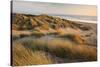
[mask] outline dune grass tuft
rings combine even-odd
[[[27,65],[40,64],[49,64],[53,63],[53,60],[51,60],[50,56],[44,52],[42,51],[33,51],[29,49],[24,47],[23,45],[19,44],[14,44],[13,47],[13,66],[20,66]]]
[[[52,39],[48,41],[42,39],[38,39],[37,37],[37,39],[33,39],[29,38],[30,39],[27,39],[19,41],[14,42],[13,46],[14,45],[13,51],[14,53],[13,57],[14,65],[18,65],[14,63],[23,64],[23,62],[18,60],[22,59],[24,62],[25,60],[26,66],[28,64],[45,64],[56,63],[51,60],[50,61],[50,56],[49,58],[48,60],[48,55],[47,55],[44,53],[42,52],[44,52],[48,53],[52,56],[56,56],[56,57],[68,59],[72,59],[76,60],[81,59],[81,61],[96,61],[97,59],[96,52],[97,54],[96,49],[96,47],[80,44],[76,44],[69,41],[64,40],[55,38],[56,39]],[[38,60],[40,61],[35,62],[36,58],[34,61],[34,52],[38,52],[36,51],[44,51],[39,53],[38,53],[37,57],[40,57],[42,60],[45,56],[45,59],[42,61]],[[27,60],[26,62],[25,59],[27,56]],[[21,44],[20,46],[16,44]],[[16,60],[17,58],[18,62]],[[31,62],[30,60],[31,57]],[[52,57],[51,59],[53,59]]]

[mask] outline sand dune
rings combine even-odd
[[[55,17],[43,14],[39,15],[35,15],[21,14],[12,14],[13,18],[12,19],[12,33],[13,45],[12,43],[13,48],[12,53],[13,51],[13,64],[11,65],[18,65],[41,64],[45,64],[62,63],[76,62],[91,61],[96,61],[97,59],[97,24],[93,23],[85,23],[78,21],[74,21],[66,19],[63,19],[59,17]],[[33,59],[36,58],[36,60]],[[44,58],[44,62],[43,60]]]

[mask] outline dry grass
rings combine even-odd
[[[84,40],[80,35],[76,34],[62,34],[64,35],[60,34],[57,36],[61,38],[66,38],[76,43],[80,44],[84,44],[86,42]]]
[[[66,41],[58,39],[53,39],[55,40],[50,40],[48,43],[47,49],[48,47],[48,49],[51,53],[56,55],[60,57],[68,58],[77,59],[81,59],[89,61],[92,60],[96,60],[96,47],[88,46],[87,45],[75,44],[69,41]]]
[[[81,59],[81,61],[95,61],[97,59],[97,56],[96,56],[97,54],[96,54],[96,47],[93,47],[93,46],[87,46],[87,45],[83,45],[83,44],[76,44],[69,41],[63,40],[62,39],[57,39],[56,37],[55,39],[51,39],[51,40],[47,41],[45,39],[43,40],[43,39],[31,39],[30,37],[29,39],[21,40],[21,41],[16,41],[16,42],[14,42],[15,44],[12,45],[15,45],[15,47],[13,48],[15,50],[13,51],[15,55],[13,55],[14,63],[18,63],[19,62],[19,64],[24,64],[25,65],[24,62],[20,62],[20,55],[22,57],[22,61],[25,61],[25,59],[27,57],[27,61],[25,62],[26,64],[46,64],[46,63],[49,64],[49,63],[56,63],[51,61],[49,57],[49,60],[47,60],[47,57],[45,57],[45,59],[43,61],[40,61],[40,60],[36,62],[35,62],[36,61],[36,59],[34,60],[34,53],[35,51],[42,51],[51,54],[51,56],[53,55],[53,56],[57,56],[58,57],[67,59],[68,58],[68,59],[75,59],[77,61],[78,59]],[[46,56],[46,55],[44,55],[44,53],[42,54],[42,52],[39,53],[39,55],[36,55],[37,57],[43,58],[44,56]],[[23,48],[23,46],[25,47],[22,49],[20,45],[18,49],[17,45],[15,45],[15,44],[21,44]],[[27,51],[27,49],[31,49],[32,51],[29,51],[29,50]],[[30,58],[31,58],[31,62],[30,62]],[[32,51],[33,51],[33,54],[32,54]],[[16,54],[16,51],[18,54]],[[24,54],[25,54],[25,57],[24,57]],[[17,62],[15,60],[17,59]],[[17,56],[17,58],[15,58]],[[43,62],[43,63],[40,63]],[[24,52],[26,52],[24,53]],[[52,58],[52,59],[54,59]],[[31,54],[31,55],[30,55]],[[33,60],[32,59],[33,59]],[[29,60],[29,61],[28,61]],[[46,62],[45,61],[46,61]],[[17,65],[17,64],[16,65]]]
[[[39,31],[30,30],[20,31],[12,30],[13,34],[12,32],[12,36],[13,40],[24,37],[31,36],[40,37],[45,35],[45,34]]]
[[[72,21],[67,20],[58,18],[59,17],[54,17],[46,15],[35,15],[37,16],[20,14],[15,14],[15,16],[13,18],[12,30],[13,48],[13,64],[14,66],[23,65],[43,64],[59,63],[55,59],[56,57],[61,59],[63,63],[64,62],[66,62],[63,60],[68,60],[69,63],[71,61],[69,60],[82,61],[93,61],[97,60],[97,50],[96,46],[87,45],[80,35],[82,34],[80,30],[87,31],[91,28],[88,29],[86,25],[86,28],[85,25],[81,24],[75,23]],[[51,35],[50,40],[49,38],[45,38],[45,35]],[[52,36],[53,34],[54,36],[53,38]],[[44,38],[41,37],[44,36]],[[26,38],[23,38],[24,37]]]
[[[33,53],[33,51],[29,49],[24,47],[23,45],[19,44],[14,44],[13,47],[13,66],[19,66],[26,65],[39,64],[49,64],[53,63],[53,62],[50,57],[50,56],[45,53],[46,52],[40,51],[34,51]]]

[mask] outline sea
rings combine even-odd
[[[75,15],[50,15],[52,16],[59,17],[63,19],[68,19],[69,20],[82,22],[91,23],[97,23],[97,16],[87,16]]]

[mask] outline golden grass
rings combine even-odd
[[[13,40],[24,37],[28,36],[32,36],[39,37],[46,35],[45,34],[39,31],[30,30],[28,31],[29,30],[21,31],[12,30],[13,34],[12,32],[12,36]]]
[[[88,46],[87,45],[75,44],[69,41],[66,41],[58,39],[55,39],[48,42],[48,50],[51,50],[49,51],[56,55],[60,57],[70,58],[74,59],[72,58],[77,59],[81,59],[89,61],[92,60],[96,60],[96,47]]]
[[[46,53],[42,51],[34,51],[33,53],[33,51],[29,49],[24,47],[23,45],[19,44],[14,44],[13,47],[13,66],[19,66],[26,65],[39,64],[49,64],[53,63],[53,62],[49,56],[50,55],[46,55]]]
[[[77,61],[79,59],[81,59],[83,61],[96,61],[97,59],[97,54],[96,47],[92,46],[85,45],[81,44],[76,44],[70,41],[68,41],[56,38],[54,39],[50,39],[52,40],[47,41],[44,39],[32,39],[30,38],[25,40],[21,41],[23,40],[15,42],[15,44],[18,43],[22,45],[27,49],[31,49],[33,51],[42,51],[52,54],[50,55],[54,55],[58,57],[68,59],[66,58],[71,59],[75,59]],[[19,52],[18,52],[19,54],[21,53]],[[39,64],[41,63],[36,63]],[[20,47],[19,49],[21,49]],[[21,52],[23,52],[22,50]]]
[[[84,44],[85,42],[83,38],[82,40],[82,37],[80,35],[76,34],[59,34],[58,37],[65,38],[66,38],[76,43],[80,44]]]
[[[45,15],[31,16],[33,15],[25,15],[24,17],[24,14],[17,14],[15,17],[14,21],[13,19],[12,30],[13,28],[12,32],[13,46],[13,64],[14,66],[25,65],[42,64],[46,64],[57,63],[56,59],[55,61],[55,57],[59,57],[60,59],[64,58],[63,59],[67,60],[69,59],[77,61],[80,61],[81,58],[81,61],[96,61],[97,59],[97,50],[96,46],[87,45],[80,35],[81,33],[80,29],[81,30],[88,30],[88,29],[81,25],[68,20],[58,18]],[[42,36],[48,35],[52,35],[51,34],[58,38],[49,39],[47,38],[42,38]],[[31,36],[33,37],[33,36],[37,38],[32,39]],[[67,61],[69,62],[71,60]],[[25,37],[27,38],[22,38]]]

